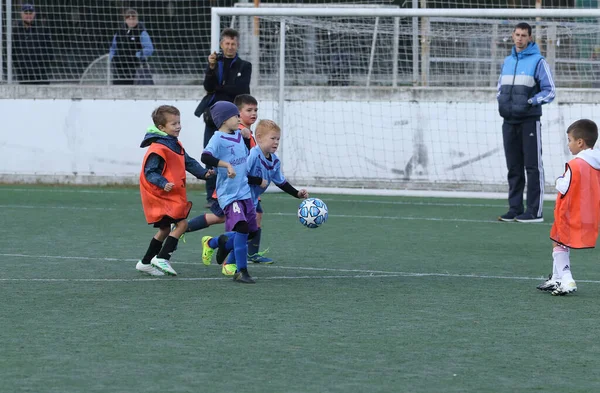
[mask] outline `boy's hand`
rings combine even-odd
[[[228,178],[235,178],[236,174],[235,170],[232,165],[228,165],[227,168],[227,174]]]
[[[207,179],[213,176],[214,174],[215,176],[215,170],[213,169],[209,169],[206,173],[204,178]]]
[[[164,191],[169,192],[171,191],[174,186],[174,183],[169,183],[171,182],[167,183],[164,187]]]
[[[304,199],[308,198],[309,195],[306,189],[302,189],[298,191],[298,198]]]
[[[265,188],[269,185],[268,184],[267,180],[263,179],[262,178],[262,182],[260,186],[261,188]]]
[[[217,61],[217,54],[218,53],[214,52],[210,54],[208,58],[209,66],[212,70],[213,69],[216,67]]]
[[[250,139],[251,135],[251,130],[247,128],[243,128],[242,130],[241,128],[241,133],[244,139]]]

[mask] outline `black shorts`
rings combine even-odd
[[[175,224],[183,220],[185,220],[185,218],[179,219],[175,219],[169,216],[163,216],[163,217],[160,221],[153,223],[152,223],[148,225],[153,225],[153,227],[158,228],[170,227],[171,224]]]

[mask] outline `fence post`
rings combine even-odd
[[[6,47],[7,55],[7,83],[11,84],[13,81],[13,74],[12,51],[12,0],[6,0],[6,35],[7,49]]]
[[[0,0],[0,83],[2,83],[4,79],[3,70],[4,66],[3,47],[3,40],[4,36],[2,18],[3,14],[2,10],[3,11],[2,7],[3,3],[2,0]]]
[[[398,81],[398,74],[399,40],[399,24],[400,22],[398,17],[394,17],[393,48],[393,56],[392,62],[393,60],[392,71],[392,86],[396,88]]]
[[[284,104],[285,70],[285,53],[286,27],[286,23],[285,18],[281,18],[280,25],[279,66],[279,88],[277,121],[280,128],[284,129]]]
[[[417,87],[419,79],[419,28],[418,23],[419,17],[412,17],[412,50],[413,76],[412,85]],[[412,9],[418,9],[418,0],[412,0]]]

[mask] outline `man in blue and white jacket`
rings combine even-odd
[[[515,28],[512,35],[514,46],[511,53],[504,61],[498,83],[498,92],[497,96],[500,114],[504,120],[502,128],[504,148],[508,172],[509,196],[508,194],[509,211],[498,218],[502,221],[543,222],[544,174],[542,160],[541,123],[542,105],[551,102],[555,96],[555,86],[549,66],[541,54],[538,46],[531,39],[532,27],[526,23],[518,23]],[[525,186],[525,171],[527,175],[527,185],[526,210],[523,205],[523,193]]]

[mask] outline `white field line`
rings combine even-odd
[[[367,203],[372,204],[395,205],[420,206],[431,206],[454,207],[486,207],[503,209],[507,209],[506,203],[491,204],[473,203],[459,203],[437,202],[409,201],[378,200],[358,199],[339,199],[336,197],[327,197],[326,203],[330,202],[343,203]],[[270,199],[289,199],[291,198],[281,195],[283,196],[274,196]]]
[[[9,187],[5,188],[2,188],[2,191],[11,192],[23,192],[28,193],[32,192],[55,193],[76,193],[99,194],[130,194],[135,192],[139,194],[139,188],[135,188],[118,190],[89,189],[78,189],[46,188],[31,189],[25,188],[14,188]]]
[[[544,280],[545,276],[531,277],[475,274],[443,273],[404,272],[360,269],[322,268],[290,266],[268,265],[252,264],[252,268],[300,271],[307,271],[341,273],[353,273],[346,275],[337,274],[321,276],[312,275],[308,276],[289,276],[257,277],[264,280],[309,279],[370,278],[401,277],[430,277],[453,278],[467,278],[501,280],[537,281]],[[120,279],[100,278],[81,279],[43,278],[0,278],[0,281],[36,281],[59,282],[69,281],[76,282],[81,281],[110,282],[155,281],[163,278]],[[129,259],[67,256],[35,255],[19,254],[0,254],[0,256],[14,258],[58,259],[71,260],[92,260],[110,262],[136,262],[138,259]],[[178,280],[193,281],[229,280],[231,278],[201,277],[179,277]],[[194,265],[203,266],[200,262],[173,262],[173,265]],[[578,279],[577,282],[600,284],[600,280],[584,280]],[[211,265],[218,268],[218,265]]]
[[[321,194],[326,195],[354,195],[371,196],[394,197],[429,198],[468,199],[506,200],[506,193],[500,192],[457,191],[441,191],[403,190],[375,189],[330,188],[318,187],[308,187],[310,192],[315,195]],[[51,188],[27,189],[29,188],[6,188],[6,191],[21,192],[67,193],[113,194],[138,193],[137,187],[132,187],[128,189],[116,190],[92,189],[73,189]],[[553,193],[543,195],[545,201],[554,201],[557,195]],[[279,194],[283,193],[278,189],[270,186],[266,193]],[[297,188],[303,188],[301,184],[297,184]]]
[[[364,203],[390,205],[425,206],[463,207],[486,207],[503,209],[507,208],[506,203],[491,204],[477,203],[458,203],[436,202],[408,201],[379,200],[363,199],[346,199],[328,196],[326,202],[353,203]],[[138,193],[138,190],[71,190],[67,189],[63,190],[57,189],[51,189],[47,190],[41,189],[32,189],[10,188],[5,191],[24,192],[41,192],[64,193],[86,193],[90,194],[94,193],[101,194],[119,194]],[[286,195],[274,195],[269,198],[278,199],[290,199],[290,197]],[[15,207],[12,205],[6,205],[6,207]]]
[[[394,216],[359,215],[354,215],[336,214],[329,218],[360,219],[391,220],[422,221],[451,222],[480,223],[487,223],[507,225],[511,225],[511,223],[502,222],[492,218],[485,220],[453,218],[429,217]],[[0,208],[10,208],[15,209],[19,208],[24,209],[41,209],[45,210],[50,209],[75,210],[96,210],[100,211],[111,210],[113,211],[118,210],[126,211],[131,209],[126,209],[90,207],[56,206],[41,206],[19,205],[0,205]],[[273,212],[269,212],[266,214],[273,216],[296,216],[296,213]],[[551,223],[542,223],[537,225],[551,225]]]
[[[132,210],[124,208],[100,207],[89,207],[85,206],[81,207],[75,206],[53,206],[31,205],[0,205],[0,208],[7,209],[41,209],[45,210],[49,209],[72,210],[95,210],[99,211],[112,210],[110,211],[119,210],[123,211],[128,210]]]
[[[367,203],[377,205],[416,206],[462,207],[468,208],[477,207],[491,208],[498,209],[502,213],[507,207],[503,201],[496,204],[480,203],[459,203],[439,202],[413,201],[382,200],[362,199],[347,199],[328,196],[326,202],[347,203]],[[6,191],[26,192],[33,191],[37,192],[42,191],[46,192],[79,193],[118,194],[137,193],[137,190],[133,191],[127,190],[116,191],[106,190],[52,190],[34,189],[34,190],[10,188]],[[0,205],[0,208],[19,208],[34,209],[38,208],[51,209],[97,210],[120,210],[119,208],[85,207],[57,206],[15,205]],[[279,195],[275,195],[270,198],[277,199],[290,199],[289,196]]]
[[[76,279],[58,278],[54,279],[50,278],[0,278],[0,282],[132,282],[155,281],[162,280],[170,278],[178,280],[189,281],[214,281],[231,280],[231,277],[177,277],[177,278],[165,276],[160,278],[148,278],[128,279],[108,278],[104,279],[100,278],[81,279],[75,278]],[[387,274],[385,275],[340,275],[318,276],[283,276],[261,277],[253,275],[253,278],[260,280],[283,280],[322,279],[375,278],[401,277],[399,275]]]

